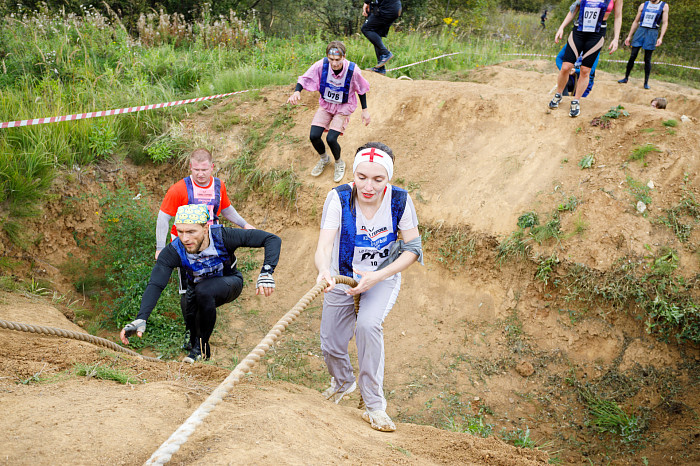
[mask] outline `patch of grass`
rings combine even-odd
[[[573,195],[568,197],[568,198],[565,202],[561,203],[556,207],[559,212],[568,211],[574,211],[581,202],[576,196]]]
[[[513,445],[517,447],[522,448],[537,449],[537,442],[531,439],[529,427],[526,426],[525,430],[518,428],[513,431],[508,432],[505,428],[501,430],[500,436],[504,441]]]
[[[517,222],[517,226],[522,229],[529,228],[539,224],[539,220],[538,215],[535,211],[531,211],[523,214],[519,216]]]
[[[591,122],[591,126],[598,126],[601,128],[609,128],[611,125],[611,120],[629,116],[629,112],[625,111],[623,105],[619,105],[616,107],[611,107],[608,112],[599,117],[594,118]]]
[[[590,168],[594,165],[595,161],[595,157],[592,153],[585,156],[578,162],[578,166],[582,169],[586,169]]]
[[[636,209],[636,203],[641,201],[648,206],[652,203],[651,192],[651,188],[646,184],[636,180],[629,175],[627,175],[626,180],[628,187],[628,193],[632,196],[633,200],[633,204]]]
[[[659,217],[656,221],[669,227],[680,241],[685,244],[689,239],[691,234],[695,226],[700,220],[700,205],[689,187],[688,176],[686,173],[684,180],[684,185],[682,189],[683,194],[677,205],[669,209],[664,209],[665,217]]]
[[[540,258],[538,262],[535,278],[543,282],[546,286],[554,269],[559,262],[556,252],[553,252],[551,256],[544,258]]]
[[[74,372],[79,376],[84,376],[88,378],[95,378],[105,380],[111,380],[123,384],[138,384],[142,381],[125,371],[111,367],[104,366],[100,363],[91,364],[79,363],[74,364]]]
[[[2,229],[8,237],[11,243],[23,250],[25,250],[27,246],[24,236],[24,229],[23,225],[19,222],[15,220],[5,219],[2,225]]]
[[[497,260],[499,263],[503,263],[511,259],[525,259],[529,253],[530,247],[527,243],[527,240],[524,236],[524,229],[518,229],[512,233],[501,242],[499,243],[497,253]]]
[[[675,127],[678,125],[678,121],[674,119],[670,119],[662,122],[662,125],[666,127]]]
[[[412,193],[415,198],[420,202],[424,203],[426,202],[421,193],[421,184],[418,182],[409,182],[406,189],[408,193]]]
[[[273,380],[281,380],[305,386],[317,388],[326,387],[328,382],[328,377],[325,367],[321,367],[323,359],[313,356],[320,346],[320,341],[318,335],[308,336],[300,339],[291,334],[283,342],[271,348],[264,358],[267,378]],[[313,367],[311,360],[315,360],[320,367]]]
[[[551,219],[547,221],[544,225],[539,225],[535,226],[530,229],[530,235],[538,244],[542,244],[543,242],[553,238],[558,240],[561,236],[561,223],[558,212],[554,212]]]
[[[586,387],[579,385],[577,391],[581,400],[585,405],[591,418],[585,424],[599,432],[606,432],[617,435],[623,443],[628,443],[638,442],[643,439],[643,434],[647,427],[647,423],[645,419],[634,415],[630,415],[623,411],[615,402],[603,399]]]
[[[583,235],[588,228],[588,222],[586,222],[584,218],[579,214],[574,220],[574,229],[572,233],[575,235]]]
[[[640,132],[647,133],[652,133],[656,130],[653,128],[646,128],[639,131],[642,131]]]
[[[644,161],[646,156],[651,153],[656,152],[662,152],[659,148],[653,144],[647,142],[647,144],[634,148],[631,152],[629,159],[632,160],[637,160]]]
[[[459,231],[459,230],[450,234],[438,249],[439,254],[438,261],[447,264],[452,264],[454,268],[465,267],[470,258],[475,254],[476,246],[476,242],[475,238],[470,238],[467,232]]]
[[[485,421],[485,416],[488,410],[484,407],[474,407],[468,402],[462,401],[462,394],[457,392],[447,392],[443,391],[437,397],[442,403],[442,407],[437,410],[443,420],[439,427],[449,431],[467,433],[485,438],[493,434],[493,425]],[[426,405],[432,405],[435,400],[431,399]]]

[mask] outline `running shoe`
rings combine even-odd
[[[362,415],[362,419],[369,423],[373,429],[384,432],[392,432],[396,430],[396,426],[384,410],[377,410],[371,411],[367,409]]]
[[[383,67],[388,61],[394,57],[394,56],[389,50],[387,54],[380,55],[376,67]]]
[[[353,382],[345,391],[339,391],[344,387],[337,387],[335,380],[332,376],[330,386],[322,392],[322,396],[326,399],[338,404],[345,395],[353,392],[356,388],[356,382]]]
[[[577,100],[572,100],[570,106],[570,111],[569,113],[570,117],[575,117],[579,116],[580,112],[580,108],[579,101]]]
[[[648,83],[644,83],[644,89],[648,89],[646,90],[650,89],[650,85],[649,87]]]
[[[562,99],[562,95],[559,93],[555,93],[554,97],[553,98],[548,105],[550,109],[555,109],[559,107],[559,103],[560,103]]]
[[[325,160],[321,158],[312,170],[311,173],[312,176],[317,177],[321,175],[325,168],[325,167],[331,163],[330,158],[327,160]]]
[[[616,82],[623,84],[627,83],[628,82],[628,78],[624,78],[619,80]]]
[[[200,348],[196,346],[196,347],[193,348],[185,358],[183,358],[183,362],[192,364],[197,361],[202,360],[202,354]]]
[[[345,174],[345,170],[346,166],[345,162],[342,159],[334,163],[335,166],[334,171],[334,177],[333,179],[335,183],[340,182],[343,178]]]
[[[386,75],[386,69],[383,65],[382,67],[374,67],[370,68],[371,71],[384,75]]]

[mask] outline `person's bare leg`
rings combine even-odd
[[[562,66],[557,79],[557,93],[560,94],[562,93],[568,81],[570,73],[574,66],[574,63],[564,62],[563,61]]]
[[[588,86],[590,77],[591,68],[587,67],[581,66],[580,73],[577,85],[575,92],[575,99],[580,99]]]

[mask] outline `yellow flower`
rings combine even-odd
[[[448,18],[443,18],[443,21],[448,25],[452,24],[453,20],[451,17],[446,17]]]

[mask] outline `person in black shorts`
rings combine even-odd
[[[543,30],[546,28],[547,13],[548,11],[546,8],[541,16],[541,26]]]
[[[394,56],[384,44],[381,37],[386,37],[392,23],[400,16],[402,8],[400,0],[364,0],[362,11],[362,16],[368,17],[361,28],[362,32],[372,44],[374,46],[377,59],[377,65],[370,70],[382,74],[386,74],[385,64]]]
[[[661,45],[668,26],[669,6],[665,2],[658,0],[652,0],[640,4],[635,18],[633,22],[628,35],[624,42],[626,46],[631,46],[630,58],[627,64],[625,76],[617,82],[624,84],[628,82],[629,76],[632,70],[640,48],[644,49],[644,68],[645,74],[644,85],[644,89],[650,89],[648,82],[651,70],[651,57],[655,48]]]
[[[558,76],[556,92],[553,99],[549,102],[549,109],[557,109],[562,99],[562,93],[568,81],[570,73],[578,57],[582,57],[579,80],[574,97],[571,102],[569,116],[574,117],[579,116],[580,112],[579,100],[588,86],[591,69],[604,44],[607,26],[606,20],[614,9],[614,37],[609,47],[610,54],[617,51],[622,21],[622,6],[623,0],[576,0],[571,6],[569,12],[557,31],[555,35],[555,43],[562,39],[564,34],[564,28],[575,18],[573,29],[568,38],[561,69]]]
[[[272,276],[279,257],[281,241],[278,236],[261,230],[227,228],[218,224],[208,225],[209,211],[205,204],[191,204],[178,207],[174,222],[179,236],[161,251],[151,273],[150,279],[142,297],[140,308],[135,320],[125,326],[120,333],[122,343],[129,345],[128,337],[135,335],[141,338],[146,329],[146,322],[157,303],[174,269],[179,267],[187,274],[186,307],[183,312],[187,327],[191,330],[191,350],[183,362],[192,363],[201,359],[211,359],[211,349],[209,341],[216,322],[216,308],[237,298],[242,291],[243,279],[241,272],[237,269],[235,252],[238,247],[265,248],[263,265],[256,284],[256,294],[271,295],[276,285]]]

